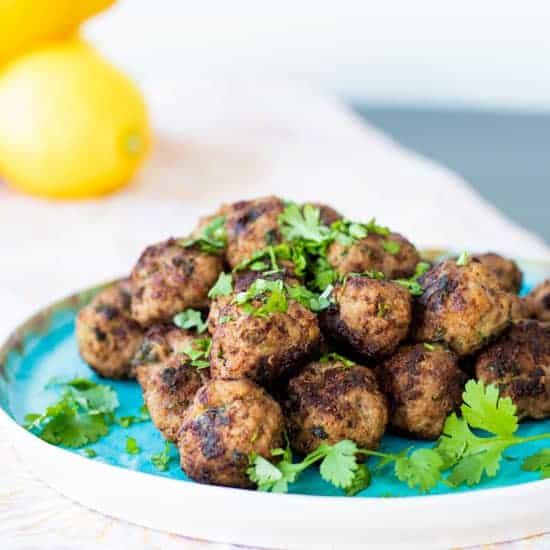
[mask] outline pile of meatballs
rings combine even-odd
[[[276,196],[223,205],[218,213],[200,221],[190,240],[172,238],[146,248],[128,278],[102,291],[78,315],[76,328],[81,356],[102,377],[115,379],[136,378],[155,426],[179,448],[182,468],[189,477],[203,483],[246,488],[255,487],[246,474],[251,452],[275,462],[270,450],[285,446],[287,438],[293,451],[302,456],[316,449],[322,442],[334,443],[347,438],[363,448],[377,449],[385,430],[413,438],[434,440],[441,435],[446,417],[460,406],[464,383],[472,377],[497,386],[501,394],[513,398],[519,418],[545,419],[550,414],[550,332],[550,280],[537,287],[528,297],[518,297],[523,275],[514,262],[494,253],[471,255],[466,263],[451,258],[431,265],[417,280],[422,290],[415,296],[396,280],[412,277],[422,257],[412,243],[397,233],[383,235],[373,232],[350,243],[332,242],[325,253],[329,265],[339,276],[330,289],[330,306],[317,313],[290,297],[286,310],[257,316],[234,299],[260,278],[284,281],[288,286],[303,284],[291,261],[286,261],[283,268],[264,274],[256,269],[234,269],[258,252],[284,241],[279,217],[287,204]],[[221,249],[207,250],[194,240],[212,220],[221,218],[225,244]],[[173,316],[190,308],[201,312],[207,321],[207,333],[176,327]],[[187,353],[198,339],[209,339],[206,368],[197,368]],[[209,299],[208,294],[221,274],[233,272],[232,294]],[[321,223],[328,226],[343,218],[337,211],[318,204]],[[255,308],[263,305],[260,295],[251,302]]]

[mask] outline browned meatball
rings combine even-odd
[[[225,298],[219,305],[212,308],[211,314],[216,316],[215,320],[210,319],[209,324],[213,328],[211,359],[211,374],[213,378],[231,379],[250,378],[263,385],[269,384],[303,364],[319,351],[321,336],[317,318],[310,310],[293,300],[289,299],[286,311],[270,313],[266,316],[256,316],[250,313],[242,306],[237,305],[229,298]],[[255,311],[264,304],[259,300],[253,300],[250,304]]]
[[[533,314],[539,321],[550,322],[550,278],[538,286],[528,295],[528,299],[531,305]]]
[[[186,414],[178,436],[178,446],[181,457],[181,466],[187,475],[198,482],[219,485],[248,488],[255,487],[246,474],[249,463],[249,453],[256,453],[268,460],[274,461],[270,450],[283,446],[284,421],[280,406],[262,389],[248,379],[230,381],[214,380],[200,388]]]
[[[297,376],[289,382],[283,406],[287,423],[288,436],[292,447],[298,454],[305,455],[313,451],[323,442],[333,444],[344,439],[353,440],[359,447],[373,449],[377,448],[384,433],[388,419],[388,411],[386,398],[379,390],[376,378],[371,370],[363,366],[347,366],[336,359],[325,362],[315,362],[310,364]]]
[[[391,279],[408,277],[414,274],[416,266],[420,259],[418,251],[409,241],[399,234],[393,233],[386,236],[369,232],[368,236],[348,247],[336,241],[330,245],[327,256],[330,264],[341,274],[356,272],[375,271],[382,272],[386,277]]]
[[[326,204],[311,202],[309,203],[305,203],[304,206],[307,204],[315,208],[319,209],[320,213],[320,219],[323,225],[329,226],[333,223],[344,218],[337,210]]]
[[[251,257],[253,253],[266,247],[281,242],[282,237],[279,228],[278,218],[285,208],[282,200],[274,196],[246,201],[241,201],[225,207],[226,220],[225,225],[227,237],[227,261],[232,268],[241,262]]]
[[[499,283],[487,267],[478,262],[470,260],[466,265],[460,266],[453,260],[448,260],[437,265],[420,277],[419,281],[423,289],[423,293],[417,301],[414,336],[416,340],[432,342],[441,341],[445,342],[457,353],[462,356],[475,352],[505,329],[510,323],[512,302],[511,295],[501,290]]]
[[[531,318],[533,317],[533,305],[531,300],[527,297],[521,297],[515,294],[511,294],[510,297],[512,302],[511,309],[511,320],[515,322],[518,321]]]
[[[141,256],[132,273],[133,292],[132,307],[132,315],[141,325],[148,325],[154,322],[168,320],[177,313],[188,308],[202,309],[208,306],[208,292],[216,281],[223,268],[222,256],[203,252],[197,247],[184,248],[182,240],[170,239],[159,244],[148,247]]]
[[[550,417],[550,324],[532,320],[527,320],[516,324],[480,354],[477,360],[475,369],[477,378],[488,385],[493,384],[497,386],[501,396],[510,396],[517,408],[517,413],[520,418],[528,418],[541,419]]]
[[[142,329],[130,316],[130,305],[131,299],[129,283],[124,281],[102,291],[91,302],[79,312],[76,322],[76,334],[81,356],[100,376],[117,379],[126,378],[131,375],[131,360],[143,337]]]
[[[412,317],[412,301],[409,291],[397,283],[391,281],[370,279],[369,277],[356,275],[347,277],[344,283],[337,283],[333,292],[334,303],[321,315],[321,323],[332,338],[366,358],[391,354],[408,335]]]
[[[512,260],[504,257],[495,253],[486,253],[473,256],[472,259],[479,261],[489,269],[497,279],[503,291],[504,290],[516,294],[520,291],[523,279],[523,275],[516,263]]]
[[[462,401],[462,394],[466,376],[458,366],[458,358],[454,353],[442,347],[421,344],[402,346],[393,356],[386,360],[378,372],[383,390],[388,397],[390,405],[390,426],[398,433],[425,439],[436,439],[441,435],[447,415],[457,409]]]
[[[144,401],[147,406],[153,422],[167,440],[176,441],[176,437],[183,420],[184,414],[190,405],[197,391],[208,379],[208,369],[196,369],[185,354],[175,354],[165,361],[147,365],[142,365],[136,369],[138,381],[142,389]]]

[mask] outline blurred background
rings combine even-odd
[[[307,82],[343,98],[368,120],[410,148],[439,161],[460,173],[485,197],[511,217],[550,241],[550,114],[550,23],[548,2],[540,1],[509,3],[492,0],[454,4],[432,1],[379,3],[350,0],[339,2],[281,0],[270,4],[245,0],[226,3],[210,0],[194,3],[167,1],[156,7],[146,0],[121,0],[110,10],[86,25],[85,34],[106,54],[142,84],[238,72],[257,79],[283,77]]]

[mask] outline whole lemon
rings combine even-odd
[[[114,0],[0,0],[0,65],[16,55],[45,41],[68,34],[84,20],[112,4]]]
[[[54,43],[17,59],[0,72],[0,174],[11,186],[32,194],[53,197],[73,198],[97,196],[114,190],[128,181],[141,163],[150,146],[150,132],[146,107],[139,91],[124,75],[105,61],[88,45],[77,39]]]

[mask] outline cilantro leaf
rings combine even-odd
[[[342,363],[346,367],[351,367],[356,366],[356,363],[340,354],[336,352],[330,352],[324,354],[320,359],[320,363],[327,363],[330,361],[336,361]]]
[[[128,436],[126,439],[126,451],[128,454],[135,455],[140,453],[141,451],[136,439]]]
[[[550,448],[546,448],[540,450],[535,454],[525,458],[521,466],[521,470],[532,472],[540,472],[541,478],[545,479],[550,477]]]
[[[182,329],[191,329],[195,328],[198,333],[202,333],[206,330],[208,325],[204,320],[203,322],[201,312],[190,308],[179,313],[173,317],[173,324]]]
[[[216,298],[220,296],[226,296],[230,295],[233,291],[233,283],[231,274],[222,272],[219,276],[216,282],[209,292],[208,297],[212,299]]]
[[[419,262],[416,267],[415,272],[410,278],[405,278],[397,279],[394,281],[408,289],[412,296],[420,296],[423,294],[424,290],[422,286],[418,281],[418,278],[430,269],[430,265],[426,262]]]
[[[297,239],[301,239],[318,244],[323,243],[329,236],[330,232],[329,228],[323,225],[320,220],[320,210],[310,205],[305,205],[301,212],[298,205],[294,203],[290,203],[280,215],[278,220],[281,227],[281,231],[285,240],[291,241]]]
[[[188,356],[191,361],[191,365],[199,369],[209,368],[209,357],[212,345],[212,339],[209,337],[205,337],[200,339],[195,339],[191,342],[184,345],[180,352]]]
[[[170,458],[171,450],[171,443],[166,440],[163,450],[151,456],[151,461],[153,465],[156,469],[160,471],[164,471],[168,470],[171,457]]]
[[[90,448],[85,448],[83,451],[85,455],[89,458],[93,458],[97,457],[97,453],[94,449]]]
[[[225,248],[227,239],[225,229],[225,216],[218,216],[212,220],[204,227],[201,230],[198,237],[189,238],[180,243],[180,245],[186,248],[197,245],[202,252],[213,254],[217,254]]]
[[[401,245],[396,241],[388,240],[387,241],[383,241],[382,246],[385,251],[393,255],[394,255],[398,254],[401,249]]]
[[[470,256],[467,251],[463,251],[460,255],[456,261],[456,265],[459,266],[467,266],[470,260]]]
[[[274,290],[270,294],[263,306],[262,306],[255,311],[253,315],[259,317],[267,317],[270,313],[285,312],[288,310],[288,303],[285,295],[282,291]]]
[[[91,443],[95,443],[100,438],[108,433],[108,427],[103,417],[98,415],[92,416],[83,413],[77,414],[73,412],[64,412],[56,415],[45,425],[39,437],[49,443],[56,445],[63,445],[70,448],[78,448]]]
[[[318,452],[323,453],[324,457],[320,465],[320,471],[321,477],[335,486],[341,488],[346,488],[350,486],[354,480],[357,467],[357,461],[356,457],[357,445],[353,442],[349,440],[342,440],[334,445],[330,445],[323,443],[318,447]]]
[[[127,428],[132,425],[140,423],[150,421],[150,415],[148,410],[146,406],[142,404],[138,415],[130,415],[122,417],[117,417],[116,422],[122,427]]]
[[[370,473],[367,467],[363,464],[358,464],[353,479],[349,485],[345,487],[345,494],[348,496],[353,496],[357,494],[370,486],[371,478]]]
[[[332,302],[329,297],[333,289],[332,285],[329,285],[322,294],[317,294],[300,285],[295,285],[293,286],[287,285],[286,289],[290,298],[300,303],[309,309],[314,312],[319,312],[329,307]]]
[[[464,403],[461,408],[463,416],[471,427],[481,429],[496,435],[508,437],[514,434],[518,427],[518,419],[516,415],[516,408],[510,397],[499,398],[499,392],[496,386],[492,385],[486,387],[482,381],[471,380],[467,382],[463,396]]]
[[[444,461],[436,450],[420,448],[408,456],[402,456],[397,459],[395,463],[395,471],[396,477],[401,481],[405,481],[410,488],[416,488],[425,493],[435,487],[441,478],[441,473],[444,463]]]

